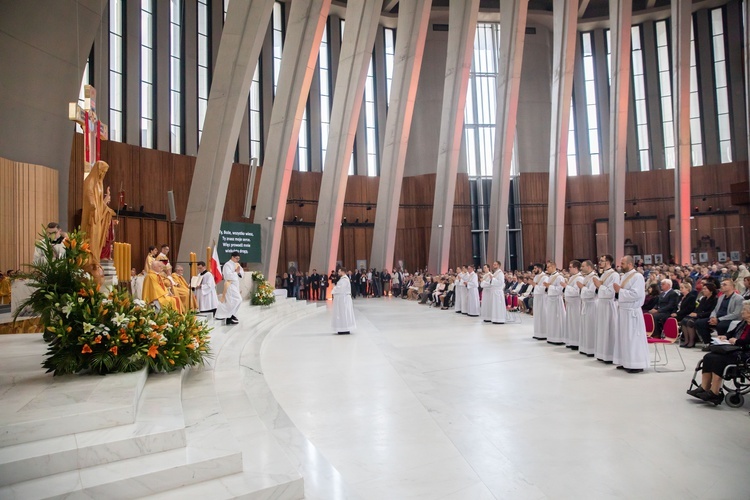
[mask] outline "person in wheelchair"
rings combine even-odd
[[[719,336],[718,340],[727,340],[730,345],[741,347],[739,350],[724,353],[710,352],[703,357],[702,364],[702,378],[700,386],[687,391],[687,394],[718,406],[724,400],[724,394],[722,390],[724,372],[728,365],[747,363],[750,359],[750,302],[744,302],[741,312],[742,320],[736,328],[726,336]]]

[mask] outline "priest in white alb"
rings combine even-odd
[[[239,281],[242,277],[242,268],[239,263],[240,259],[240,253],[236,252],[232,252],[230,260],[225,263],[222,269],[222,273],[224,281],[223,301],[219,302],[215,316],[216,319],[225,320],[227,325],[240,323],[235,315],[239,309],[242,302],[239,286]]]
[[[205,262],[201,261],[197,263],[198,276],[193,278],[196,281],[194,289],[199,312],[204,313],[211,313],[215,316],[219,303],[216,288],[216,283],[213,274],[207,270]]]
[[[466,287],[464,279],[465,279],[465,268],[461,266],[458,266],[455,284],[455,300],[454,298],[455,305],[454,309],[456,313],[462,313],[465,307]]]
[[[492,296],[491,321],[494,324],[504,324],[506,321],[506,305],[504,293],[505,283],[505,277],[500,264],[499,261],[494,261],[492,265],[493,274],[489,291],[485,291],[485,293],[491,292]]]
[[[548,276],[543,283],[546,290],[546,296],[545,306],[547,342],[554,345],[564,345],[565,342],[564,331],[566,319],[566,313],[563,298],[564,282],[564,278],[560,272],[556,269],[556,263],[551,260],[547,262],[547,272]]]
[[[492,296],[490,289],[492,281],[493,275],[490,271],[489,266],[485,265],[483,268],[483,273],[479,285],[482,290],[480,313],[481,319],[485,322],[491,322]]]
[[[533,329],[533,338],[537,340],[547,340],[546,328],[545,307],[546,293],[546,289],[543,284],[547,276],[543,270],[542,264],[535,264],[533,270],[534,274],[533,305],[532,309],[534,318]]]
[[[618,296],[619,313],[618,318],[618,329],[615,337],[613,361],[615,365],[629,373],[636,373],[641,372],[649,366],[649,353],[643,313],[641,307],[645,298],[645,284],[644,277],[635,270],[632,256],[624,256],[621,261],[621,267],[624,274],[620,283],[612,285]]]
[[[592,279],[597,289],[596,311],[597,309],[596,343],[595,354],[597,359],[608,364],[612,363],[614,354],[614,341],[617,330],[618,321],[617,316],[617,305],[615,297],[615,291],[613,285],[620,283],[620,276],[612,266],[614,260],[611,255],[603,255],[600,259],[600,267],[603,271],[600,277]]]
[[[333,308],[332,327],[335,332],[339,334],[350,334],[352,329],[356,328],[356,324],[351,292],[351,283],[345,269],[342,268],[338,270],[339,278],[332,292],[333,302]]]
[[[565,284],[564,296],[566,311],[565,334],[564,333],[566,347],[575,350],[579,349],[581,333],[581,323],[582,319],[581,312],[581,288],[577,285],[585,280],[581,273],[581,262],[577,260],[573,260],[569,264],[570,277]]]
[[[580,290],[581,300],[581,334],[579,348],[579,353],[591,357],[595,356],[597,327],[596,288],[593,279],[597,277],[593,263],[589,260],[585,260],[581,266],[583,278],[577,285]]]
[[[474,266],[468,266],[468,273],[465,274],[466,292],[465,292],[463,313],[471,317],[478,317],[480,312],[480,306],[478,289],[479,285],[478,277],[474,270]]]

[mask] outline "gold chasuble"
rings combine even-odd
[[[167,307],[171,307],[176,310],[180,311],[181,310],[179,298],[170,296],[168,290],[162,281],[162,277],[152,270],[149,270],[144,279],[142,295],[143,299],[147,304],[151,304],[154,300],[158,301],[162,308]]]
[[[181,312],[184,314],[191,310],[197,309],[196,300],[192,293],[188,284],[182,276],[177,274],[173,274],[170,276],[174,284],[172,290],[175,296],[179,298],[182,306]]]

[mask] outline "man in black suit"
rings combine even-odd
[[[308,298],[311,300],[315,300],[315,301],[319,300],[319,296],[320,280],[321,278],[316,269],[313,269],[312,274],[310,277],[310,281],[311,297]]]
[[[680,293],[676,290],[674,290],[672,280],[664,278],[661,282],[661,291],[656,308],[650,310],[649,312],[653,315],[655,327],[652,337],[661,338],[662,334],[662,329],[665,322],[672,314],[677,312],[681,297]]]

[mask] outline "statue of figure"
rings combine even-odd
[[[99,264],[102,254],[107,242],[111,230],[114,222],[112,218],[115,213],[108,205],[110,198],[110,192],[109,188],[104,193],[103,180],[109,168],[107,162],[97,161],[92,168],[83,185],[83,204],[81,228],[85,232],[89,242],[93,264]],[[112,255],[105,251],[106,256]]]

